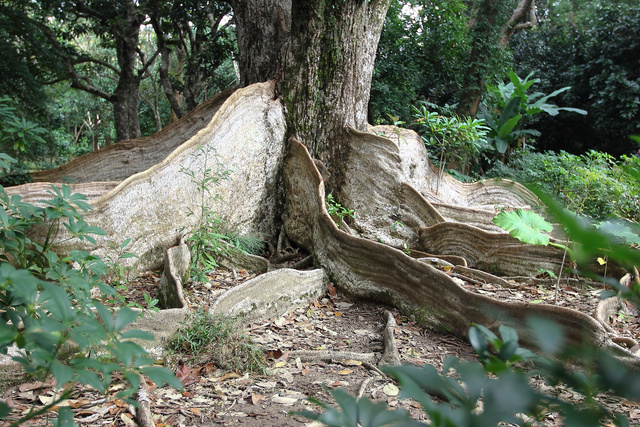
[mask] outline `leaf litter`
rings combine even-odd
[[[170,426],[235,425],[269,427],[306,425],[308,420],[288,414],[297,411],[318,409],[306,399],[311,397],[329,403],[333,402],[328,389],[342,387],[355,397],[364,381],[370,381],[364,392],[371,399],[385,402],[391,407],[403,407],[417,420],[425,421],[424,414],[415,402],[398,399],[399,390],[394,383],[369,371],[360,360],[348,359],[304,361],[294,355],[302,350],[359,353],[373,353],[377,361],[383,352],[382,332],[385,326],[383,312],[390,309],[382,305],[344,299],[331,285],[325,297],[273,319],[265,319],[247,326],[246,331],[255,343],[263,346],[269,365],[265,374],[223,372],[209,362],[191,367],[179,362],[174,372],[186,388],[182,391],[167,387],[149,389],[152,413],[157,427]],[[410,317],[404,316],[392,309],[397,325],[394,331],[401,361],[418,365],[431,364],[440,370],[446,357],[455,356],[465,360],[475,360],[475,354],[466,340],[422,328]],[[73,409],[75,423],[88,427],[109,425],[122,426],[135,425],[134,408],[114,395],[121,389],[116,382],[105,396],[88,387],[78,386],[66,403]],[[220,293],[255,276],[243,270],[237,271],[220,269],[211,275],[209,284],[191,284],[185,288],[186,299],[191,307],[210,307]],[[517,288],[501,288],[494,284],[468,281],[462,284],[466,289],[504,300],[552,303],[555,291],[539,285],[519,283]],[[2,397],[16,413],[26,413],[31,407],[54,399],[54,383],[16,382],[5,390]],[[591,314],[599,298],[599,289],[564,286],[559,291],[558,305],[568,306]],[[139,277],[126,288],[127,298],[143,303],[142,291],[154,296],[161,273],[151,272]],[[633,424],[640,419],[640,403],[611,398],[607,403],[618,412],[625,414]],[[636,312],[618,316],[615,325],[621,332],[638,338],[638,318]],[[561,388],[554,391],[569,400],[579,401],[581,397]],[[51,412],[34,420],[32,425],[39,425],[56,414]],[[544,425],[556,425],[559,421],[550,413]]]

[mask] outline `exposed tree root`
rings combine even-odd
[[[147,384],[145,378],[140,374],[140,383],[137,396],[137,400],[140,406],[136,410],[136,418],[138,426],[143,427],[155,427],[155,422],[154,422],[150,407],[150,397],[149,399]]]
[[[640,360],[625,349],[613,343],[600,323],[590,316],[571,309],[543,304],[537,305],[515,302],[505,302],[469,292],[454,282],[448,275],[414,259],[399,251],[388,246],[346,234],[339,230],[326,211],[324,203],[324,190],[322,180],[305,147],[295,140],[291,140],[289,152],[284,165],[284,178],[288,200],[285,216],[285,226],[289,237],[299,245],[314,253],[317,263],[322,266],[335,284],[345,292],[364,299],[376,300],[398,307],[407,313],[415,315],[417,320],[424,325],[440,328],[464,337],[472,323],[482,324],[494,330],[503,323],[516,329],[524,346],[535,347],[537,341],[526,326],[526,318],[533,316],[543,317],[555,322],[563,328],[567,346],[591,345],[596,348],[608,349],[630,366],[640,369]]]
[[[383,332],[384,352],[378,364],[380,366],[396,366],[401,364],[401,362],[394,336],[394,331],[397,325],[393,314],[389,311],[385,309],[384,316],[386,320],[386,325]]]

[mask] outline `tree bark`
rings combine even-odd
[[[347,125],[359,130],[366,130],[368,103],[376,49],[390,0],[375,0],[366,2],[358,0],[301,1],[279,0],[257,0],[249,2],[233,1],[234,11],[237,20],[241,85],[274,78],[278,80],[277,93],[284,101],[289,137],[294,135],[307,146],[312,155],[323,164],[330,174],[325,181],[329,191],[339,191],[345,179],[343,166],[349,155],[345,135]]]
[[[507,23],[503,28],[500,43],[500,47],[506,47],[510,39],[516,31],[531,28],[537,23],[537,18],[535,10],[535,0],[521,0]],[[527,14],[530,17],[527,19]]]
[[[462,88],[461,98],[458,104],[457,113],[462,116],[466,116],[475,117],[477,113],[484,88],[486,76],[488,75],[488,67],[493,48],[498,44],[498,33],[496,21],[499,13],[501,0],[481,0],[478,5],[475,15],[472,42],[472,46],[468,62],[468,66]]]

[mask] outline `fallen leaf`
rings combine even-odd
[[[193,407],[195,408],[190,408],[189,411],[197,415],[200,415],[201,413],[200,409]]]
[[[279,361],[281,362],[277,362],[274,366],[275,368],[279,368],[283,367],[288,363],[284,361]]]
[[[352,373],[354,371],[350,369],[343,369],[345,370],[338,371],[337,374],[342,375],[348,375]]]
[[[199,378],[196,371],[190,368],[181,361],[180,360],[178,368],[176,371],[176,376],[182,383],[185,387],[192,384],[199,382]]]
[[[362,365],[362,361],[358,360],[350,359],[344,359],[340,360],[340,364],[341,363],[348,366],[358,366]]]
[[[24,392],[36,390],[43,388],[51,387],[53,385],[50,381],[46,383],[41,381],[36,381],[38,382],[33,382],[21,384],[17,387],[20,392]]]
[[[327,284],[328,290],[330,296],[335,297],[337,294],[335,286],[334,286],[331,284]]]
[[[301,372],[300,371],[301,375],[305,376],[310,371],[306,368],[304,368]]]
[[[279,349],[275,350],[269,350],[265,352],[265,357],[268,358],[275,359],[279,359],[283,354],[283,352]]]
[[[239,377],[241,376],[234,372],[231,372],[226,374],[221,377],[221,380],[225,380],[237,378],[241,378]]]
[[[299,400],[298,398],[288,397],[279,396],[275,396],[270,399],[274,402],[282,404],[287,406],[291,406]]]
[[[133,420],[129,414],[123,413],[120,416],[120,418],[126,426],[128,426],[135,427],[136,425],[135,421],[133,421]]]
[[[255,393],[251,395],[251,400],[254,405],[257,405],[260,401],[265,400],[265,397],[259,394]]]
[[[399,391],[398,387],[391,383],[387,383],[383,388],[382,390],[386,395],[391,396],[397,396],[399,392]]]

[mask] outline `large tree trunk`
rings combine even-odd
[[[281,96],[285,107],[289,135],[294,135],[307,146],[314,157],[322,162],[329,173],[326,185],[332,190],[339,190],[345,179],[343,166],[348,157],[348,145],[345,139],[346,126],[365,131],[367,124],[367,110],[376,49],[390,0],[375,0],[366,2],[357,0],[304,1],[260,0],[251,2],[234,2],[234,10],[238,25],[241,85],[278,78],[277,95]]]

